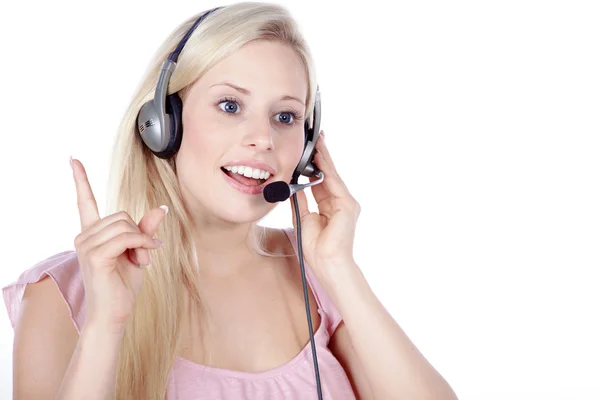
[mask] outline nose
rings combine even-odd
[[[258,151],[270,151],[274,149],[274,144],[272,128],[270,122],[264,118],[256,118],[252,121],[248,121],[243,142],[244,146],[254,147]]]

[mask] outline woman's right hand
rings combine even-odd
[[[116,333],[123,333],[137,296],[142,285],[145,273],[143,267],[150,264],[149,250],[162,246],[161,242],[153,237],[169,209],[165,206],[150,210],[137,225],[126,212],[119,212],[100,219],[97,204],[88,180],[85,169],[80,161],[72,159],[71,164],[76,187],[78,205],[81,224],[81,232],[75,239],[75,246],[85,289],[86,317],[86,325],[91,324]]]

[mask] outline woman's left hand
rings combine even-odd
[[[353,262],[353,245],[357,221],[360,213],[360,206],[351,194],[335,168],[321,130],[321,134],[317,141],[314,162],[316,166],[324,175],[324,181],[310,188],[318,207],[318,213],[309,211],[306,194],[302,191],[297,192],[297,197],[301,222],[302,245],[304,258],[313,269],[320,269],[332,264],[340,263]],[[290,199],[294,228],[297,229],[292,197]],[[309,181],[316,181],[317,177],[311,177]]]

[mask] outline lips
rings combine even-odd
[[[255,185],[247,185],[242,183],[228,175],[225,170],[221,167],[221,171],[225,180],[226,180],[228,184],[238,191],[245,194],[254,195],[262,193],[265,186],[270,183],[274,179],[272,174],[266,181],[259,185],[253,184]],[[255,179],[251,178],[243,178],[248,179]]]

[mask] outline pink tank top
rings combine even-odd
[[[167,392],[167,400],[212,400],[216,399],[231,400],[259,399],[264,400],[304,400],[317,399],[316,385],[310,341],[293,359],[283,365],[267,371],[256,373],[244,372],[217,368],[201,365],[180,357],[176,359],[170,374]],[[84,288],[75,251],[67,251],[55,255],[35,265],[21,274],[16,281],[2,289],[4,300],[12,326],[16,327],[21,302],[26,285],[41,280],[46,274],[54,281],[67,305],[74,325],[79,333],[85,319],[85,301]],[[321,322],[314,335],[322,389],[323,399],[334,400],[351,400],[355,399],[349,380],[343,368],[328,348],[328,344],[331,336],[341,321],[341,316],[305,261],[307,282],[315,297]],[[285,230],[297,253],[296,238],[293,229],[289,228]]]

